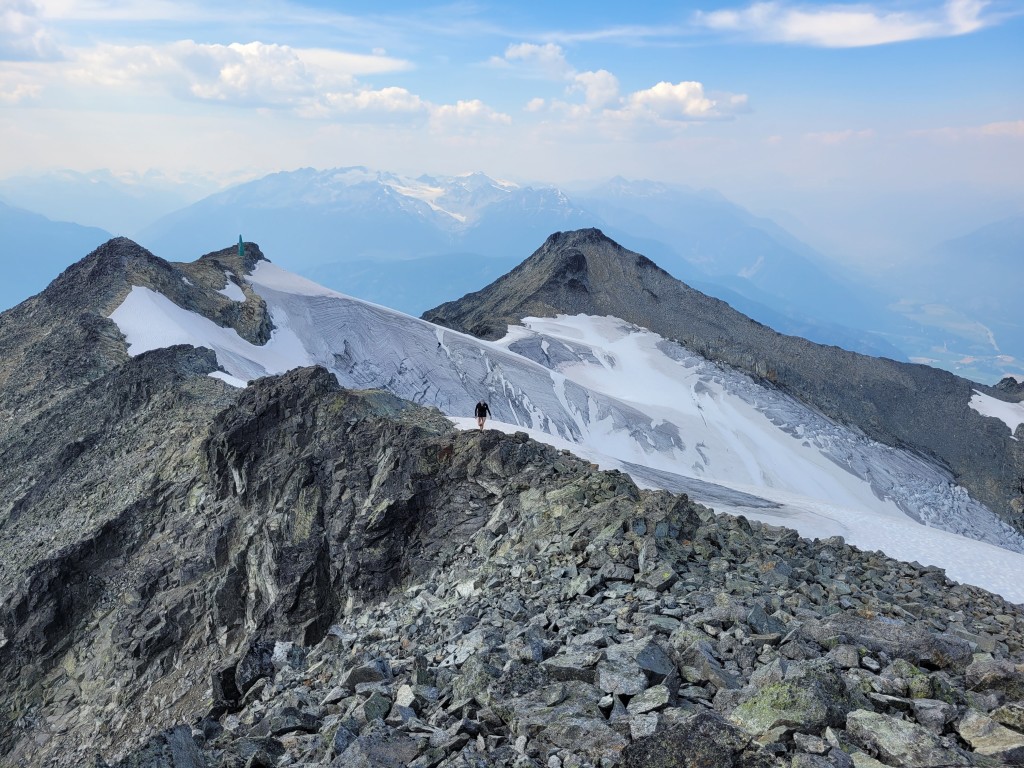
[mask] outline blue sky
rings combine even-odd
[[[206,177],[219,183],[302,166],[327,167],[357,164],[408,173],[455,173],[474,170],[521,181],[569,182],[620,175],[715,188],[758,212],[787,214],[836,238],[856,237],[863,252],[888,218],[909,221],[979,222],[1024,210],[1024,3],[1019,0],[889,0],[863,3],[727,2],[687,3],[613,3],[229,2],[216,4],[159,0],[0,0],[0,177],[64,168]],[[886,248],[899,247],[894,230]]]

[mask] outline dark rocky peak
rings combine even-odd
[[[1020,398],[1024,398],[1024,378],[1018,378],[1011,376],[1006,376],[997,383],[994,388],[1003,393]]]
[[[647,302],[658,302],[662,283],[668,281],[696,294],[647,258],[624,248],[595,227],[552,234],[539,249],[509,273],[485,288],[458,301],[446,303],[424,314],[424,319],[492,340],[501,337],[509,324],[517,324],[522,317],[585,313],[599,315],[609,314],[649,327],[645,306]],[[634,301],[632,297],[643,297],[641,301]],[[705,297],[708,302],[721,303]]]
[[[203,255],[196,263],[203,264],[211,263],[220,268],[231,271],[240,276],[246,275],[252,272],[260,261],[271,261],[262,252],[257,243],[243,242],[241,255],[237,245]]]
[[[836,421],[856,429],[884,444],[913,451],[952,471],[953,479],[1018,530],[1024,530],[1024,452],[1001,421],[985,418],[968,406],[974,388],[987,389],[942,370],[863,355],[778,333],[672,277],[648,259],[617,244],[595,228],[552,234],[540,249],[507,274],[481,290],[425,312],[423,319],[486,339],[498,339],[527,316],[553,317],[559,314],[610,315],[655,332],[715,362],[734,367],[805,402]],[[1006,385],[995,394],[1006,397]]]
[[[125,339],[110,316],[136,286],[152,290],[182,308],[197,313],[222,326],[234,328],[244,339],[259,345],[269,340],[273,327],[264,301],[242,279],[263,256],[256,244],[247,244],[241,257],[235,246],[187,264],[167,262],[126,237],[113,238],[61,273],[44,291],[0,315],[0,432],[17,427],[25,419],[105,375],[128,359]],[[245,298],[243,302],[226,290],[230,280]]]
[[[116,237],[103,244],[79,261],[66,268],[40,295],[40,299],[65,311],[72,309],[90,309],[107,314],[115,308],[132,284],[147,276],[153,276],[172,271],[172,265],[126,237]]]

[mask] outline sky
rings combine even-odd
[[[224,184],[282,170],[358,165],[410,174],[482,171],[498,178],[566,184],[620,175],[715,189],[754,211],[831,235],[834,246],[854,236],[862,249],[899,242],[932,230],[983,224],[1024,210],[1024,0],[882,0],[862,3],[734,2],[661,3],[301,2],[274,0],[211,3],[159,0],[0,0],[0,178],[59,169],[109,169],[130,178],[147,172]]]

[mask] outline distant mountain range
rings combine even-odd
[[[87,253],[109,239],[111,234],[101,229],[67,222],[53,221],[41,215],[5,204],[0,201],[0,262],[4,276],[0,283],[0,309],[5,309],[42,290],[55,276],[77,259],[75,254]]]
[[[131,235],[158,218],[210,194],[217,186],[206,179],[178,180],[170,179],[157,172],[141,174],[115,174],[108,170],[98,170],[86,173],[68,170],[59,170],[37,175],[24,175],[0,179],[0,199],[14,206],[40,213],[54,220],[72,221],[84,225],[98,227],[116,234]]]
[[[919,361],[945,367],[959,363],[969,369],[974,362],[1002,358],[1007,364],[1015,360],[1019,371],[1024,365],[1024,314],[1020,311],[1024,301],[1024,215],[999,221],[958,238],[940,243],[915,260],[882,276],[891,283],[902,286],[902,298],[895,308],[914,323],[926,327],[943,342],[921,356]]]
[[[1024,374],[1024,332],[1017,318],[1013,258],[991,256],[984,250],[996,240],[1010,254],[1022,247],[1021,229],[1009,225],[950,243],[948,249],[968,255],[968,275],[955,266],[967,263],[940,248],[922,258],[922,266],[881,275],[857,274],[838,266],[771,220],[757,217],[714,192],[661,183],[618,179],[570,192],[549,185],[521,185],[476,173],[459,176],[406,176],[359,167],[324,170],[306,169],[274,174],[224,190],[165,215],[139,230],[136,240],[164,257],[184,260],[244,238],[261,243],[278,263],[341,292],[414,314],[467,293],[507,272],[552,232],[597,226],[626,246],[651,256],[674,276],[780,332],[868,354],[929,363],[990,384],[1008,373]],[[90,174],[67,181],[75,189],[88,182],[99,191],[111,186]]]

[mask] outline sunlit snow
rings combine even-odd
[[[269,343],[260,347],[145,288],[136,287],[111,316],[127,338],[131,355],[181,342],[214,349],[223,372],[212,374],[234,386],[301,365],[322,364],[346,387],[387,389],[401,397],[438,408],[463,428],[476,428],[471,415],[477,399],[487,399],[494,417],[487,427],[527,433],[605,467],[627,471],[640,485],[684,492],[713,508],[791,527],[813,538],[840,535],[859,547],[945,568],[952,578],[984,587],[1024,603],[1024,539],[954,483],[948,472],[914,455],[869,441],[775,390],[765,389],[743,374],[717,366],[658,335],[612,318],[583,317],[529,318],[498,342],[486,342],[333,291],[261,261],[247,280],[267,304],[275,329]]]
[[[1024,422],[1024,402],[1018,403],[1012,403],[1003,401],[982,393],[975,391],[969,403],[971,408],[983,415],[1001,419],[1009,428],[1011,433],[1015,432],[1018,426]]]

